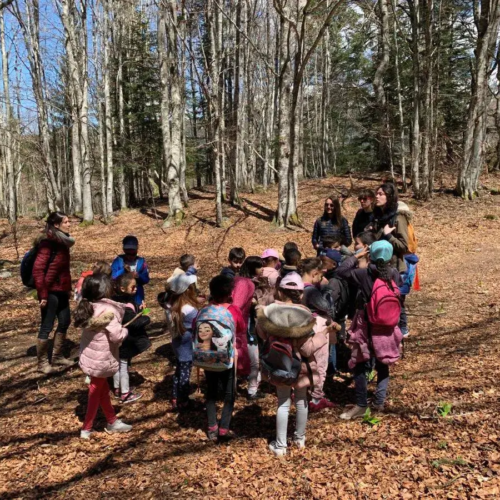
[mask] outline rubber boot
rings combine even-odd
[[[51,374],[57,372],[50,364],[48,358],[48,340],[37,339],[37,351],[38,371],[45,374]]]
[[[55,334],[52,361],[52,365],[58,365],[67,367],[75,365],[73,361],[64,357],[62,353],[64,342],[67,335],[63,333],[58,332]]]

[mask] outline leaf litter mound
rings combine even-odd
[[[440,192],[426,204],[409,201],[416,214],[415,225],[419,241],[421,292],[411,294],[407,301],[411,332],[405,346],[405,357],[392,369],[388,408],[378,424],[372,426],[360,421],[344,422],[338,418],[343,406],[353,401],[352,384],[328,379],[326,392],[340,407],[309,415],[306,450],[290,449],[285,459],[276,459],[266,448],[275,431],[276,398],[268,385],[263,388],[270,393],[258,405],[245,401],[243,387],[236,403],[232,427],[239,437],[228,444],[212,445],[205,437],[206,420],[203,412],[181,415],[170,412],[169,396],[174,363],[168,332],[164,331],[163,314],[155,300],[182,253],[194,253],[200,261],[200,288],[206,290],[210,278],[218,272],[232,246],[244,246],[248,255],[259,254],[267,247],[281,248],[286,241],[296,241],[304,255],[313,256],[310,240],[314,220],[321,214],[323,198],[350,188],[347,178],[331,178],[320,181],[305,181],[300,184],[299,209],[304,227],[295,231],[278,230],[271,224],[276,196],[275,188],[264,194],[244,195],[241,208],[226,208],[225,228],[215,228],[213,192],[193,190],[187,218],[182,226],[163,230],[153,210],[127,211],[116,217],[111,224],[71,229],[77,241],[72,254],[73,279],[97,260],[111,260],[121,249],[121,238],[130,232],[137,235],[153,276],[146,292],[152,318],[152,349],[132,361],[131,382],[145,396],[134,405],[116,406],[120,418],[135,426],[131,433],[118,436],[105,435],[102,414],[97,419],[93,439],[86,443],[78,438],[86,407],[87,392],[83,375],[77,366],[48,378],[36,373],[34,347],[39,316],[35,300],[22,288],[16,267],[11,278],[0,279],[0,498],[84,497],[169,498],[500,498],[499,340],[500,208],[497,197],[486,194],[470,203]],[[41,224],[35,220],[21,219],[17,229],[18,251],[23,255]],[[0,260],[17,260],[14,237],[4,221],[0,223]],[[344,207],[351,222],[357,209],[356,190],[376,186],[377,179],[358,181]],[[71,327],[68,345],[73,356],[78,354],[79,332]],[[496,188],[500,180],[491,176],[483,182]],[[165,214],[167,207],[160,205],[157,213]],[[292,409],[289,434],[295,421]],[[193,388],[198,380],[194,369]]]

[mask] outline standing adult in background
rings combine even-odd
[[[342,211],[340,201],[335,197],[326,198],[324,205],[324,212],[322,216],[317,219],[314,225],[312,237],[312,243],[314,248],[319,251],[322,246],[322,239],[326,236],[340,237],[342,246],[350,247],[352,240],[351,231],[347,219],[342,216]]]
[[[370,225],[373,220],[373,208],[375,199],[375,195],[372,190],[366,189],[361,192],[358,197],[361,207],[357,212],[353,221],[352,228],[352,235],[355,239],[360,233],[364,232],[366,228]]]
[[[374,218],[371,228],[374,233],[377,240],[387,240],[393,247],[393,256],[390,264],[400,272],[405,272],[407,268],[404,257],[408,252],[408,225],[411,219],[411,212],[408,206],[404,203],[398,201],[398,195],[396,186],[392,183],[383,183],[376,191],[376,200],[373,214]]]
[[[33,277],[41,310],[41,324],[37,341],[38,371],[47,374],[53,373],[55,370],[48,361],[48,339],[52,331],[57,317],[57,328],[54,339],[54,345],[52,359],[52,365],[70,366],[74,363],[63,356],[62,351],[67,332],[71,321],[70,314],[69,295],[71,291],[70,256],[70,249],[76,241],[69,234],[71,224],[68,217],[64,213],[54,212],[48,216],[46,226],[41,236],[36,240],[37,254],[33,267]]]

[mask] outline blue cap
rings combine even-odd
[[[326,249],[325,254],[325,256],[331,259],[337,263],[338,264],[340,264],[342,257],[341,253],[337,250],[333,249],[328,248],[330,249]]]
[[[370,247],[370,259],[372,262],[376,262],[381,259],[384,263],[388,263],[392,259],[393,255],[393,248],[392,244],[385,240],[381,240],[373,243]]]

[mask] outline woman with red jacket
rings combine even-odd
[[[55,212],[48,215],[46,227],[41,237],[37,239],[37,255],[33,267],[33,276],[41,310],[41,325],[38,336],[37,347],[38,370],[43,373],[48,374],[55,372],[48,359],[48,338],[53,329],[56,318],[58,323],[54,341],[52,360],[52,365],[71,366],[73,362],[65,358],[62,353],[63,346],[70,323],[70,314],[69,295],[71,291],[70,256],[70,249],[76,241],[69,235],[70,222],[67,216],[60,212]]]

